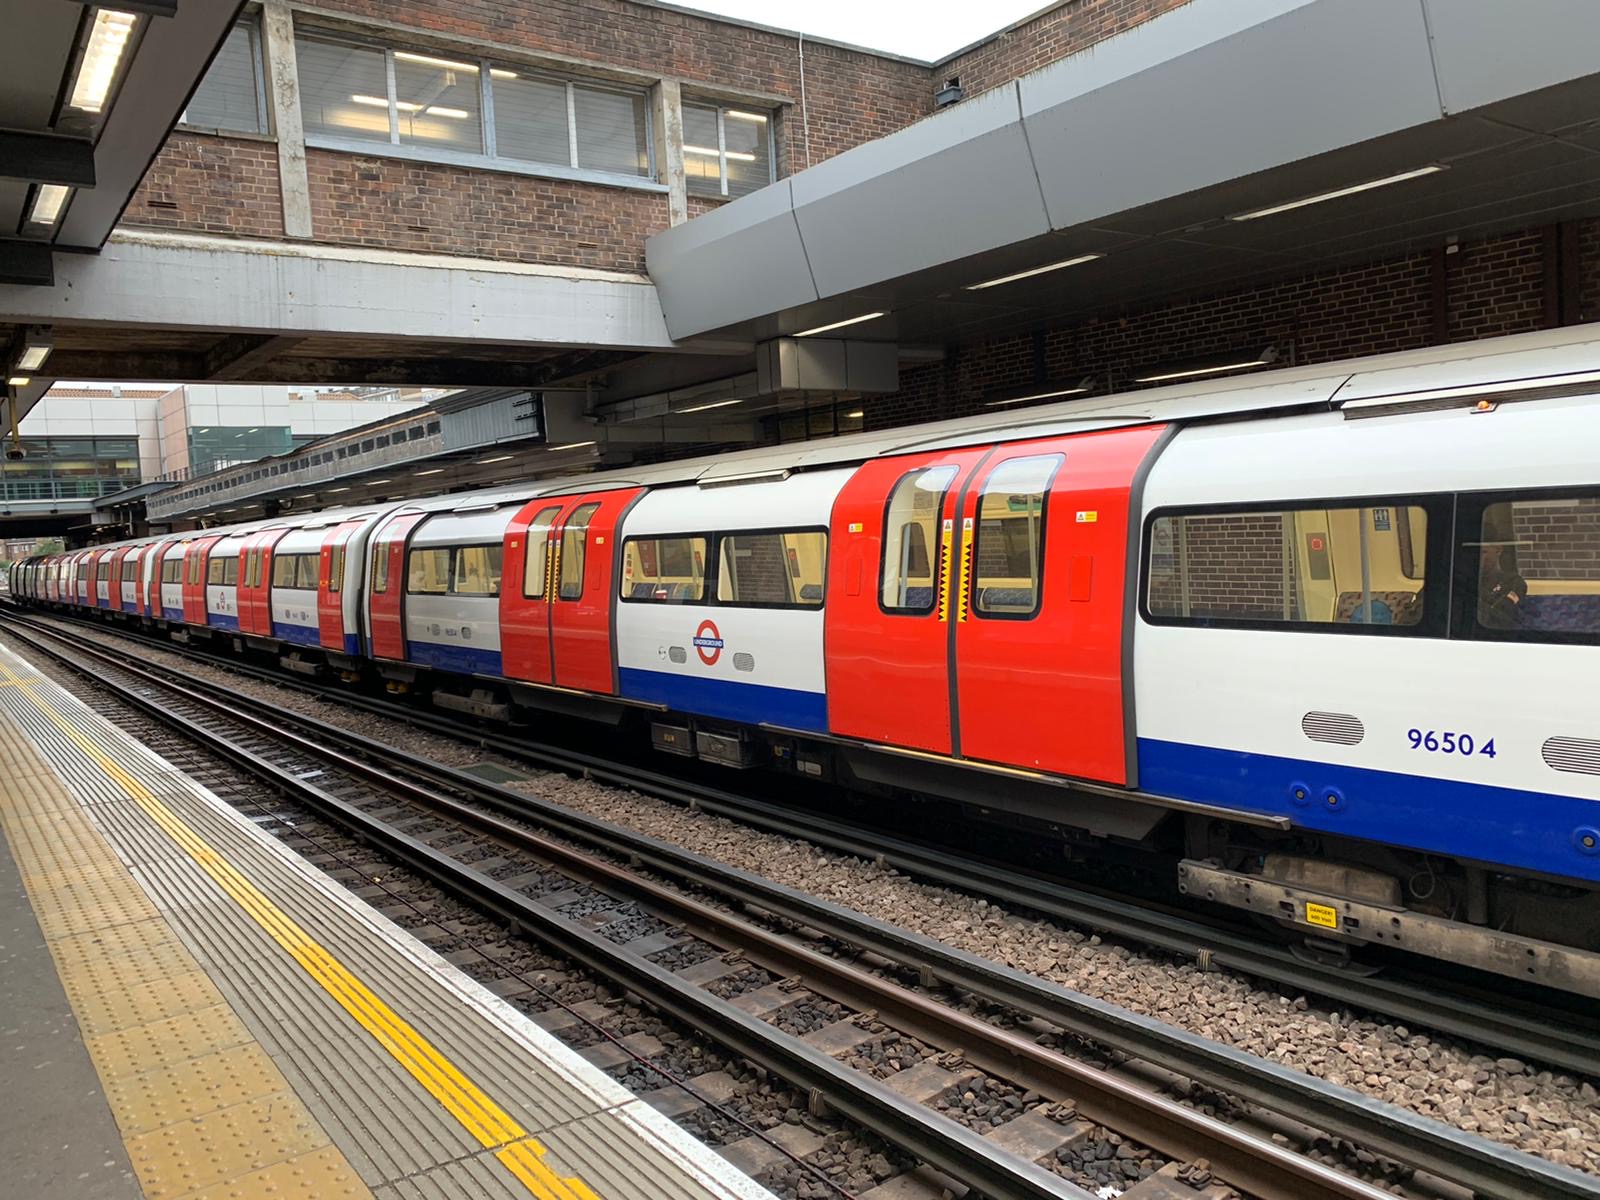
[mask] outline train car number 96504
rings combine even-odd
[[[1465,733],[1439,732],[1412,728],[1406,733],[1412,749],[1436,753],[1455,754],[1466,756],[1478,755],[1492,758],[1496,757],[1495,741],[1492,737],[1480,743],[1472,735]]]

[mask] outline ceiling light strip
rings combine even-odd
[[[102,111],[112,89],[122,60],[138,20],[135,14],[102,8],[96,11],[91,29],[71,92],[69,106],[80,111],[98,113]]]
[[[1447,169],[1444,164],[1430,164],[1423,167],[1268,207],[1237,214],[1230,215],[1228,219],[1237,222],[1251,221],[1312,205],[1334,200],[1441,172]]]
[[[1098,260],[1106,256],[1100,253],[1087,253],[1064,260],[971,285],[967,285],[966,290],[981,290],[1010,283]]]
[[[887,311],[876,311],[813,328],[793,334],[793,337],[806,337],[871,321],[887,315]]]

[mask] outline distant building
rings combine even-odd
[[[204,474],[220,467],[286,452],[311,440],[412,409],[445,392],[435,389],[317,389],[246,385],[149,386],[66,383],[58,384],[20,423],[24,458],[0,462],[0,494],[6,501],[94,499],[142,482]]]

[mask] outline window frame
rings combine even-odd
[[[1042,612],[1044,586],[1049,565],[1048,541],[1054,484],[1066,462],[1066,454],[1057,450],[1036,454],[1024,454],[1002,459],[993,465],[976,490],[973,517],[971,573],[968,582],[969,594],[966,598],[973,617],[988,620],[1032,621]],[[1014,463],[1053,457],[1056,461],[1044,480],[1038,534],[1038,579],[1034,589],[1033,606],[1028,612],[1001,612],[985,611],[978,605],[980,549],[983,526],[982,507],[989,483],[993,480],[995,473]]]
[[[1142,521],[1137,614],[1144,623],[1159,626],[1362,636],[1442,639],[1452,636],[1453,582],[1428,587],[1428,579],[1450,580],[1455,542],[1455,513],[1457,497],[1454,493],[1416,493],[1357,496],[1334,496],[1189,505],[1168,505],[1152,510]],[[1357,508],[1395,507],[1416,506],[1424,512],[1427,523],[1427,544],[1422,560],[1424,575],[1418,582],[1424,606],[1420,620],[1411,625],[1346,622],[1289,621],[1268,619],[1165,616],[1151,614],[1149,603],[1155,522],[1166,517],[1204,517]]]
[[[192,123],[187,120],[188,105],[193,99],[192,94],[176,124],[178,128],[211,134],[270,140],[275,136],[271,107],[268,102],[266,75],[267,71],[261,18],[258,14],[247,13],[240,16],[229,32],[241,27],[247,29],[251,59],[254,69],[256,112],[256,127],[247,129]],[[208,64],[207,75],[211,68]]]
[[[714,600],[712,552],[716,539],[706,533],[687,533],[640,534],[624,538],[621,548],[621,559],[625,564],[629,547],[637,542],[659,542],[667,540],[701,541],[705,546],[706,562],[700,578],[701,594],[698,599],[680,599],[634,596],[623,591],[624,584],[622,571],[618,572],[618,600],[624,603],[677,606],[704,605]]]
[[[554,563],[553,598],[556,602],[574,602],[581,601],[586,590],[586,583],[590,526],[602,507],[602,501],[587,501],[578,505],[561,523],[559,550]],[[563,575],[568,558],[566,539],[570,533],[577,533],[581,539],[579,543],[583,559],[577,574],[577,591],[569,596],[563,591]],[[586,509],[590,510],[583,516],[581,526],[573,528],[580,515]]]
[[[455,546],[448,545],[420,546],[407,545],[403,559],[405,581],[403,595],[409,598],[415,596],[450,596],[455,564]],[[441,590],[419,590],[412,587],[412,559],[419,554],[436,554],[442,551],[445,555],[444,586]]]
[[[942,537],[945,508],[952,488],[956,487],[961,477],[960,466],[948,463],[936,463],[908,470],[896,479],[885,499],[880,527],[880,569],[876,589],[876,598],[880,612],[889,616],[923,618],[936,613],[943,574],[949,567],[944,558]],[[890,512],[899,488],[909,480],[939,470],[952,470],[951,479],[940,492],[935,517],[936,542],[929,550],[933,557],[931,566],[932,592],[927,608],[888,606],[883,603],[884,588],[887,578]]]
[[[727,113],[732,106],[717,100],[692,97],[682,99],[682,106],[712,110],[716,113],[718,181],[718,191],[697,190],[686,178],[686,190],[688,195],[711,199],[733,199],[729,189],[727,134]],[[777,110],[756,102],[748,106],[739,106],[740,111],[760,110],[766,118],[765,124],[767,159],[769,175],[766,183],[751,191],[758,191],[778,181],[778,169],[774,126]]]
[[[670,188],[656,179],[659,163],[648,89],[595,78],[563,75],[547,67],[514,64],[489,57],[384,41],[302,23],[296,26],[295,42],[310,41],[375,51],[383,56],[391,129],[387,140],[348,138],[307,128],[305,138],[307,146],[344,152],[490,170],[507,173],[607,185],[665,194]],[[395,52],[450,58],[477,67],[480,127],[482,151],[472,153],[435,145],[400,142],[396,125]],[[497,154],[492,73],[496,70],[512,70],[521,75],[561,84],[566,88],[568,160],[565,164],[536,162]],[[622,174],[579,166],[579,137],[576,122],[576,87],[608,92],[644,101],[646,117],[643,127],[647,169],[641,174]]]
[[[621,603],[684,605],[690,606],[773,611],[819,611],[825,608],[828,593],[830,528],[825,525],[812,524],[800,526],[765,526],[757,528],[739,528],[716,531],[688,530],[654,534],[637,533],[624,541],[639,540],[652,541],[664,538],[702,538],[706,540],[708,553],[704,582],[704,598],[698,601],[667,601],[621,595],[621,572],[617,573],[618,598]],[[818,601],[776,602],[761,602],[726,600],[719,598],[723,540],[728,537],[778,536],[808,533],[820,534],[823,538],[821,595]]]
[[[504,585],[504,543],[500,541],[489,541],[457,544],[450,545],[450,570],[448,595],[470,598],[498,598],[502,593]],[[464,591],[457,587],[462,552],[470,549],[481,549],[500,552],[501,559],[496,591]]]
[[[1462,493],[1456,497],[1455,522],[1450,544],[1455,557],[1455,569],[1451,577],[1451,637],[1461,641],[1557,645],[1600,645],[1600,629],[1593,632],[1491,627],[1479,623],[1480,565],[1475,543],[1481,539],[1484,512],[1497,503],[1541,502],[1600,498],[1600,485],[1550,486]]]
[[[556,527],[564,507],[560,502],[540,508],[530,519],[524,533],[525,558],[523,571],[522,588],[523,599],[549,601],[551,530]],[[536,561],[540,564],[539,569],[542,576],[542,586],[538,592],[529,591],[529,577]],[[533,538],[536,529],[542,542],[539,555],[533,553]],[[540,525],[538,519],[549,514],[550,520]]]

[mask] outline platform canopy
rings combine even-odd
[[[648,240],[648,264],[674,338],[717,332],[756,340],[838,326],[835,336],[906,343],[956,341],[1070,321],[1076,317],[1251,286],[1333,266],[1392,258],[1424,247],[1600,213],[1600,3],[1577,0],[1230,0],[1189,4],[1030,75],[974,97]]]

